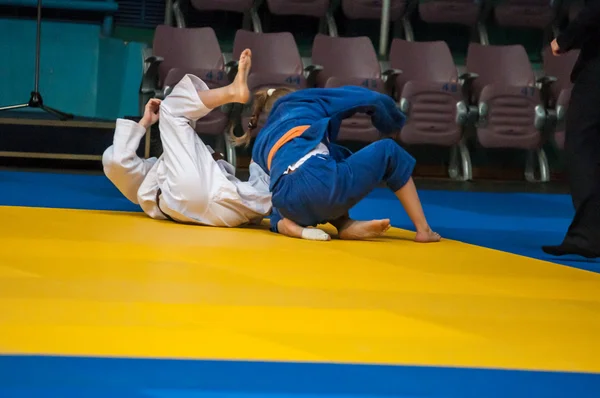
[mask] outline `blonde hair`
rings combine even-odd
[[[250,119],[247,128],[242,136],[236,137],[233,132],[233,128],[230,129],[230,137],[235,146],[243,146],[247,147],[250,145],[252,137],[252,131],[257,128],[259,119],[263,111],[270,112],[273,106],[278,99],[294,91],[293,89],[285,87],[264,89],[258,91],[254,94],[254,98],[251,118]]]

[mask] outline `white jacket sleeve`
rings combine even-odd
[[[107,177],[127,199],[138,205],[137,192],[145,177],[156,161],[156,158],[144,159],[137,156],[136,152],[139,146],[140,142],[146,131],[141,125],[133,121],[124,119],[117,119],[113,143],[103,154],[103,164],[104,172]]]
[[[261,192],[270,192],[270,176],[264,172],[262,168],[256,163],[252,161],[249,166],[249,171],[250,173],[248,182],[256,189]]]

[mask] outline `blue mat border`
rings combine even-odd
[[[81,391],[109,392],[113,395],[135,397],[162,396],[166,397],[183,396],[181,392],[188,391],[187,396],[213,395],[244,396],[309,396],[432,397],[465,398],[500,397],[597,398],[600,391],[600,374],[582,373],[415,366],[280,362],[201,360],[172,360],[148,359],[42,356],[0,356],[0,391],[25,392],[29,391],[60,392],[62,397],[89,396]]]

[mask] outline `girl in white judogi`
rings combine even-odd
[[[178,222],[224,227],[234,227],[249,223],[259,222],[271,212],[271,195],[269,191],[269,178],[258,165],[250,163],[250,181],[244,182],[235,177],[233,166],[225,161],[213,159],[214,150],[203,143],[194,130],[193,126],[197,120],[208,114],[211,110],[228,103],[246,103],[250,97],[246,81],[250,67],[251,53],[247,50],[241,54],[237,76],[232,84],[226,87],[210,90],[202,80],[192,75],[186,75],[174,88],[165,100],[151,99],[146,106],[144,115],[139,123],[123,119],[117,120],[113,144],[103,154],[103,163],[105,174],[122,193],[126,197],[134,203],[139,204],[145,213],[155,219],[168,219]],[[136,151],[147,128],[159,120],[164,153],[158,158],[142,159],[137,156]]]

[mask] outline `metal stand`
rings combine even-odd
[[[38,0],[37,7],[37,27],[36,50],[36,59],[35,82],[34,91],[31,92],[31,96],[28,103],[8,106],[0,107],[0,111],[20,109],[29,107],[32,108],[38,108],[57,117],[61,120],[66,120],[73,119],[74,116],[44,105],[42,97],[39,91],[40,59],[41,23],[41,6],[42,0]]]

